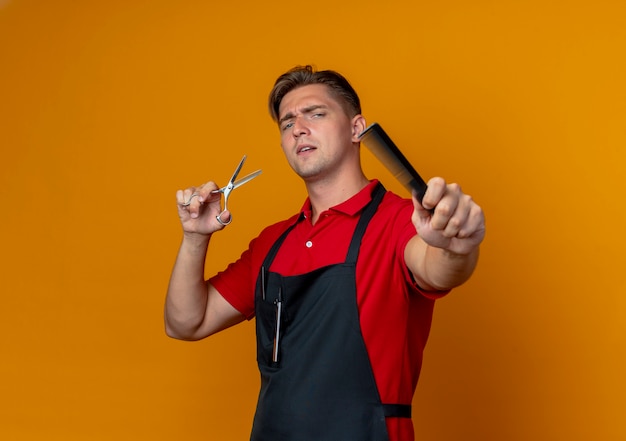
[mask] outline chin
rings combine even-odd
[[[318,167],[298,167],[293,170],[303,179],[309,180],[321,177],[324,173],[322,168]]]

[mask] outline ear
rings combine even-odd
[[[360,142],[360,137],[361,133],[365,130],[366,126],[366,122],[364,117],[360,114],[354,116],[351,121],[352,125],[352,143],[356,143]]]

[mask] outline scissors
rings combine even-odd
[[[227,185],[211,192],[212,194],[220,193],[224,193],[224,209],[216,217],[217,220],[221,225],[226,226],[232,222],[232,213],[227,223],[220,218],[228,209],[228,200],[231,192],[235,189],[255,178],[262,172],[262,170],[258,170],[244,177],[239,180],[235,181],[247,157],[248,156],[244,155],[233,174]],[[194,197],[198,196],[198,193],[193,193],[187,202],[183,203],[182,206],[189,206]]]

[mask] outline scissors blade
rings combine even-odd
[[[260,174],[261,174],[262,170],[258,170],[238,180],[233,184],[233,188],[236,188],[248,182],[256,177]]]
[[[247,157],[247,155],[244,155],[234,172],[229,182],[229,185],[234,183],[234,181],[238,175]]]

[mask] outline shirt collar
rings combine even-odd
[[[356,194],[347,200],[329,209],[331,211],[339,212],[351,216],[353,216],[360,212],[372,199],[372,193],[378,183],[377,179],[369,181],[369,184]],[[311,218],[312,210],[310,199],[308,197],[301,209],[301,216],[299,217]]]

